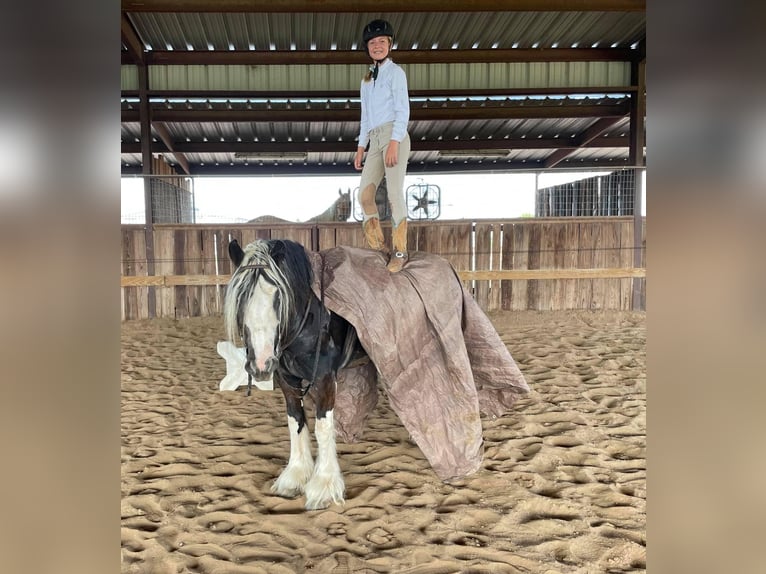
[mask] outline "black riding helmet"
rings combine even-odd
[[[363,30],[363,46],[366,47],[368,42],[372,39],[377,37],[384,36],[394,37],[394,30],[390,23],[385,20],[377,19],[368,23]]]

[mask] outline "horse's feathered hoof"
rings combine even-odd
[[[327,476],[320,476],[315,474],[305,487],[306,502],[305,507],[308,510],[317,510],[326,508],[333,504],[343,504],[345,501],[345,485],[341,475],[339,473]]]
[[[313,473],[313,462],[309,460],[309,464],[298,464],[288,465],[274,482],[271,487],[271,492],[280,496],[287,498],[294,498],[302,494]]]

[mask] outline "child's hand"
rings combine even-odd
[[[362,170],[364,152],[364,148],[358,147],[355,155],[354,162],[354,166],[356,170]]]
[[[385,156],[385,165],[388,167],[392,167],[398,164],[399,147],[399,142],[395,140],[391,140],[388,145],[387,150]]]

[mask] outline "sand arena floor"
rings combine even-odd
[[[438,480],[382,395],[360,443],[337,445],[346,484],[346,504],[314,512],[304,511],[302,498],[291,500],[272,495],[269,488],[289,456],[289,438],[281,391],[219,392],[218,383],[225,374],[225,362],[216,354],[216,342],[224,338],[221,318],[133,321],[122,325],[122,503],[122,573],[409,573],[561,573],[646,572],[646,395],[645,314],[609,312],[490,313],[491,320],[533,389],[502,418],[483,417],[485,452],[482,470],[450,486]]]

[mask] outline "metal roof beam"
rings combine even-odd
[[[605,137],[592,140],[582,145],[575,143],[573,138],[531,138],[464,140],[412,140],[411,151],[495,150],[548,149],[576,149],[580,147],[617,148],[629,148],[629,137]],[[196,142],[174,143],[173,148],[176,152],[186,154],[209,153],[213,154],[232,153],[284,153],[295,152],[318,153],[352,153],[355,141],[293,142],[218,142]],[[121,147],[121,154],[140,153],[140,142],[122,142]],[[167,153],[171,150],[167,143],[163,146],[155,141],[152,146],[152,153]]]
[[[625,86],[590,86],[519,88],[459,89],[445,89],[437,88],[424,90],[420,89],[409,90],[410,98],[432,98],[502,97],[540,95],[633,94],[639,89],[635,84]],[[197,90],[148,90],[149,98],[176,99],[305,99],[323,101],[334,99],[359,99],[359,89],[355,90]],[[138,90],[122,90],[121,98],[138,98]]]
[[[353,176],[359,174],[353,170],[353,166],[345,163],[314,165],[306,165],[302,163],[291,165],[275,165],[264,161],[264,165],[236,165],[232,166],[227,163],[220,165],[192,165],[192,176],[262,176],[266,177],[307,175],[322,176],[348,175]],[[478,162],[459,161],[422,164],[418,162],[409,163],[407,169],[408,174],[429,174],[479,172],[486,173],[503,173],[521,171],[531,172],[545,169],[542,161],[523,161],[508,162],[503,160]],[[563,171],[567,169],[584,169],[607,170],[630,166],[626,158],[600,161],[578,161],[562,162],[554,169]],[[122,175],[140,174],[140,167],[122,166]]]
[[[545,167],[550,168],[554,167],[574,152],[577,147],[583,146],[592,141],[605,131],[610,127],[619,121],[619,118],[601,118],[573,139],[574,147],[569,149],[559,149],[548,157],[545,162]]]
[[[590,62],[594,61],[623,62],[634,61],[640,57],[639,50],[620,48],[539,48],[535,49],[454,49],[418,50],[395,50],[392,55],[398,64],[467,63],[516,63],[539,62]],[[223,50],[209,51],[196,50],[192,51],[151,51],[146,53],[146,59],[149,65],[256,65],[333,64],[365,65],[370,59],[363,51],[317,50],[245,50],[227,51]]]
[[[636,93],[631,94],[630,102],[630,125],[631,135],[630,152],[629,156],[636,164],[643,164],[643,148],[645,140],[644,133],[645,129],[644,122],[646,114],[645,81],[645,60],[631,64],[631,71],[632,80],[637,83],[639,88]]]
[[[132,25],[124,13],[121,16],[121,33],[122,41],[125,45],[127,49],[127,56],[132,64],[142,65],[145,63],[144,56],[144,45],[138,37]],[[123,58],[125,54],[123,51]]]
[[[176,146],[173,142],[168,130],[165,124],[161,122],[154,122],[153,126],[162,141],[170,152],[172,153],[176,160],[183,169],[187,175],[191,175],[189,164],[183,152],[177,151]]]
[[[256,2],[252,0],[220,0],[213,2],[206,0],[121,0],[121,8],[122,12],[157,12],[180,13],[208,12],[221,13],[233,12],[248,13],[268,13],[327,12],[350,13],[421,12],[456,12],[523,11],[537,12],[544,11],[566,12],[613,11],[627,12],[646,11],[646,0],[515,0],[511,2],[504,0],[452,0],[448,2],[441,0],[356,0],[352,2],[345,0],[271,0],[267,2]]]
[[[410,113],[410,121],[451,120],[520,119],[603,117],[623,117],[629,113],[628,103],[613,104],[493,106],[441,107],[412,107]],[[204,123],[209,122],[353,122],[359,120],[359,109],[355,107],[340,108],[288,109],[252,109],[248,110],[216,109],[170,109],[159,107],[152,107],[152,120],[157,121],[185,123],[190,122]],[[121,114],[121,122],[139,122],[139,114],[137,110],[123,110]]]

